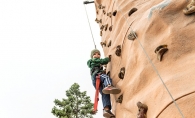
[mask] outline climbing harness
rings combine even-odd
[[[99,95],[100,81],[100,75],[99,73],[96,77],[96,90],[95,94],[94,107],[93,112],[96,113],[97,112],[97,108],[99,99]]]
[[[91,28],[91,27],[88,16],[87,11],[85,5],[86,4],[94,3],[94,1],[88,2],[90,1],[85,1],[83,2],[86,14],[87,17],[90,30],[93,41],[95,48],[96,50],[96,46],[93,35]]]
[[[101,74],[102,71],[100,70],[103,70],[103,67],[93,67],[90,71],[91,76],[92,75],[97,73],[100,74]]]
[[[95,85],[96,90],[95,95],[94,106],[93,113],[96,113],[97,112],[97,108],[99,99],[99,95],[100,83],[100,74],[103,72],[99,71],[104,68],[100,67],[102,68],[96,67],[94,67],[91,71],[91,75],[98,73],[97,74],[96,76],[95,74],[96,81],[95,79],[96,83],[96,87]]]
[[[163,85],[167,91],[173,102],[178,110],[182,117],[183,118],[185,118],[182,112],[177,104],[169,90],[165,84],[163,80],[155,66],[149,56],[144,48],[139,40],[136,35],[133,31],[132,27],[130,27],[131,31],[139,43],[139,44],[144,52],[149,61],[152,66],[154,70],[157,74],[161,81]],[[121,11],[119,8],[119,6],[117,6],[117,10],[118,8],[121,13],[122,14],[123,14],[123,16],[127,23],[128,23],[127,20],[127,19],[123,13]]]

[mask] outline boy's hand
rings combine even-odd
[[[96,114],[98,112],[93,110],[92,109],[91,114]]]

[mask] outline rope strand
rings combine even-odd
[[[87,11],[85,5],[84,5],[87,18],[90,30],[93,41],[95,48],[96,50],[96,46],[93,35],[91,28],[91,27],[88,16]]]

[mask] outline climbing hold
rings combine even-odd
[[[100,9],[102,9],[102,4],[99,4],[98,7]]]
[[[195,6],[188,6],[190,7],[186,7],[183,11],[185,15],[189,15],[193,13],[195,13]]]
[[[106,14],[108,15],[106,16],[109,16],[111,18],[112,17],[112,13],[110,12]]]
[[[107,23],[104,27],[105,27],[105,31],[107,31],[108,25]]]
[[[137,102],[138,111],[137,118],[147,118],[146,112],[147,114],[148,106],[147,105],[140,103],[142,102]]]
[[[189,15],[193,13],[195,13],[195,0],[191,0],[191,2],[189,3],[185,9],[183,9],[183,11],[185,15]]]
[[[102,23],[102,19],[100,19],[98,23]]]
[[[106,14],[106,12],[107,11],[103,10],[103,13]]]
[[[96,14],[98,14],[98,11],[96,11]]]
[[[95,21],[97,22],[98,20],[96,17]]]
[[[100,18],[99,23],[102,23],[102,19],[101,20]]]
[[[103,32],[104,26],[103,24],[100,28],[101,32],[102,30]]]
[[[158,46],[155,50],[156,55],[157,53],[157,58],[160,62],[161,61],[164,54],[164,53],[168,51],[167,45],[162,45]]]
[[[99,21],[96,17],[95,21],[98,23],[99,23]]]
[[[121,54],[121,46],[119,44],[116,48],[116,50],[115,54],[118,56],[122,55]]]
[[[109,31],[112,31],[112,26],[110,26],[109,29]]]
[[[121,103],[122,103],[123,99],[123,95],[122,94],[117,98],[116,102]]]
[[[112,15],[115,16],[116,16],[117,12],[117,10],[115,10]]]
[[[105,46],[106,46],[106,41],[104,42],[100,42],[100,43],[102,47]]]
[[[100,36],[102,36],[102,31],[100,31]]]
[[[157,47],[154,52],[156,53],[162,48],[167,48],[167,45],[161,45]]]
[[[105,9],[105,6],[102,6],[102,9]]]
[[[125,72],[125,67],[124,67],[120,69],[120,73],[118,75],[119,78],[122,79],[124,78]]]
[[[129,11],[128,16],[130,16],[135,12],[137,11],[137,8],[133,8]]]
[[[109,55],[109,61],[111,61],[111,55]]]
[[[130,40],[134,40],[136,37],[136,33],[133,31],[132,30],[128,36],[129,41]]]
[[[111,45],[111,40],[110,40],[107,46],[108,47],[112,46]]]
[[[95,21],[98,23],[102,23],[102,19],[98,20],[96,17]]]

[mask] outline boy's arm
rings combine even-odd
[[[97,59],[93,60],[96,62],[94,63],[106,64],[111,60],[107,57],[103,59]]]
[[[91,59],[87,61],[87,64],[90,69],[91,67]]]

